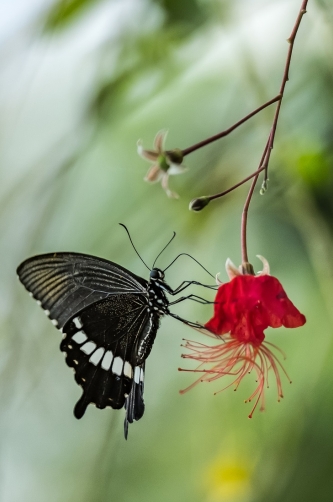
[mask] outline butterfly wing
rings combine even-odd
[[[97,301],[112,295],[136,293],[145,293],[147,286],[147,281],[139,277],[115,263],[95,257],[78,253],[53,253],[32,257],[25,261],[18,267],[17,271],[20,281],[41,306],[54,324],[61,329],[67,321],[84,308],[93,304]]]
[[[126,399],[124,406],[125,406],[126,412],[124,423],[124,433],[125,439],[127,439],[128,433],[128,427],[129,423],[133,423],[134,420],[137,421],[143,416],[145,408],[143,398],[144,386],[145,362],[143,365],[139,367],[140,375],[138,371],[136,381],[134,381],[129,395]]]
[[[147,281],[139,277],[115,263],[88,255],[77,253],[52,253],[29,258],[18,267],[17,272],[20,280],[31,295],[42,307],[54,325],[63,331],[64,338],[61,344],[61,350],[66,353],[66,363],[74,369],[76,382],[83,387],[83,393],[74,410],[75,416],[81,419],[89,403],[95,403],[98,408],[109,406],[116,409],[121,408],[126,401],[126,418],[130,423],[141,418],[144,412],[143,390],[144,362],[150,352],[159,324],[159,318],[156,314],[147,312]]]
[[[131,407],[131,418],[138,420],[143,414],[144,410],[143,395],[144,361],[148,356],[155,338],[159,323],[158,317],[153,317],[147,313],[147,304],[145,298],[141,295],[113,295],[90,306],[85,308],[75,317],[65,324],[63,329],[64,337],[60,349],[66,353],[66,363],[74,369],[76,382],[83,388],[83,393],[74,410],[74,414],[78,418],[82,417],[89,403],[94,403],[99,408],[111,407],[117,409],[122,408],[134,389],[135,401]],[[144,351],[139,349],[144,346]]]

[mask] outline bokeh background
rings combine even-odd
[[[224,139],[186,157],[189,173],[171,179],[170,186],[182,196],[179,200],[168,200],[159,185],[149,185],[142,180],[149,166],[135,152],[139,137],[150,148],[157,130],[168,129],[167,148],[186,147],[224,129],[278,93],[288,46],[286,42],[302,0],[2,0],[0,4],[0,155],[1,159],[0,244],[1,331],[0,338],[0,500],[6,502],[110,501],[129,502],[305,502],[333,500],[333,371],[332,358],[333,302],[333,164],[333,8],[330,0],[311,0],[298,35],[271,162],[269,189],[262,197],[257,186],[249,216],[249,256],[257,271],[261,269],[256,254],[265,256],[293,302],[307,317],[307,324],[298,330],[267,330],[267,338],[288,353],[284,365],[294,383],[283,380],[285,398],[278,404],[274,385],[267,391],[267,410],[247,418],[252,405],[243,403],[255,386],[253,374],[243,381],[236,394],[231,389],[214,396],[224,382],[202,384],[181,397],[178,391],[193,382],[194,374],[177,372],[178,367],[196,367],[180,357],[182,338],[202,340],[199,334],[171,318],[164,319],[147,364],[144,419],[130,427],[128,442],[123,439],[123,411],[99,410],[91,406],[81,421],[74,420],[72,409],[81,392],[59,350],[60,336],[16,279],[15,268],[25,257],[54,250],[85,252],[115,261],[146,278],[148,272],[135,254],[119,222],[125,223],[145,261],[150,265],[175,230],[178,236],[157,262],[163,268],[180,252],[188,252],[225,281],[224,263],[228,257],[240,264],[240,216],[248,184],[196,214],[187,210],[190,199],[225,189],[256,170],[271,126],[274,105]],[[167,279],[172,288],[187,278],[207,283],[212,279],[194,262],[184,256],[168,270]],[[185,318],[206,322],[213,308],[188,301],[174,307],[174,311]]]

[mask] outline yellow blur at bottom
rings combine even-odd
[[[252,498],[251,480],[253,469],[247,462],[235,459],[229,460],[219,458],[214,460],[207,470],[205,478],[206,497],[204,502],[249,502]]]

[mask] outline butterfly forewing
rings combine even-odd
[[[22,263],[18,268],[17,272],[21,281],[26,288],[41,305],[57,327],[62,328],[67,321],[77,312],[97,301],[112,295],[134,293],[138,294],[145,293],[148,282],[120,266],[112,262],[91,256],[77,253],[53,253],[33,257]]]

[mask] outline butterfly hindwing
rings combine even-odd
[[[135,397],[133,416],[135,420],[142,416],[144,408],[142,394],[136,390],[136,386],[142,387],[143,375],[143,363],[149,354],[158,329],[159,321],[158,316],[148,315],[145,295],[113,295],[90,306],[85,308],[63,327],[64,337],[60,349],[66,353],[66,363],[74,369],[76,382],[83,388],[83,394],[76,406],[74,412],[77,419],[82,417],[89,403],[94,403],[99,408],[111,407],[117,409],[122,407],[133,391]]]
[[[53,253],[33,257],[25,261],[18,267],[17,272],[21,282],[42,307],[55,325],[60,329],[76,313],[98,301],[111,295],[135,293],[144,293],[147,288],[147,281],[137,276],[119,265],[103,259],[78,253]]]
[[[128,424],[138,420],[143,416],[145,408],[143,397],[144,387],[145,362],[143,365],[138,367],[137,373],[135,376],[131,390],[131,391],[125,402],[125,406],[126,412],[124,424],[124,431],[125,439],[127,439],[128,433]]]

